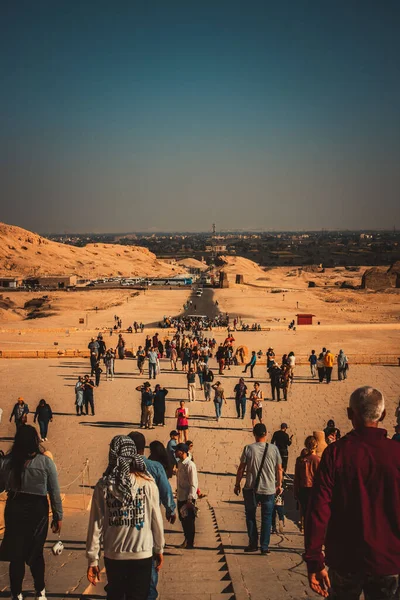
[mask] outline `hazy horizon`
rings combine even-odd
[[[156,0],[149,5],[130,0],[88,2],[5,0],[2,4],[1,69],[2,77],[0,149],[1,221],[42,232],[207,232],[214,221],[219,231],[236,230],[250,231],[389,230],[400,226],[400,4],[397,0],[324,3],[257,0],[190,3],[177,0],[171,4]]]

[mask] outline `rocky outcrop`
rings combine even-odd
[[[361,286],[362,289],[368,289],[376,291],[382,291],[386,289],[395,287],[397,277],[395,272],[390,272],[390,270],[385,270],[378,267],[374,267],[365,271],[362,277],[362,281]]]

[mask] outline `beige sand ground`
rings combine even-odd
[[[305,355],[313,348],[328,346],[336,353],[342,346],[350,357],[357,355],[378,357],[399,354],[400,300],[399,290],[378,293],[361,290],[342,290],[334,287],[307,288],[302,275],[288,276],[289,270],[275,269],[268,272],[275,286],[263,288],[246,285],[234,285],[227,289],[216,289],[214,293],[221,310],[229,313],[232,319],[238,315],[246,323],[260,322],[264,330],[256,339],[249,333],[235,333],[239,342],[264,351],[269,345],[273,346],[278,354],[293,350],[299,355]],[[23,310],[24,302],[43,294],[23,293],[8,293],[9,298],[16,304],[12,310],[0,310],[0,350],[35,349],[51,349],[57,341],[59,349],[84,349],[87,345],[87,339],[101,328],[113,325],[115,313],[122,318],[124,327],[135,320],[150,324],[156,324],[166,315],[178,315],[191,292],[187,289],[158,290],[151,287],[146,293],[142,292],[138,295],[128,290],[98,290],[49,293],[52,316],[31,321],[23,320],[27,313]],[[313,326],[298,327],[296,332],[288,331],[287,326],[299,311],[315,314]],[[135,347],[137,340],[134,336],[128,336],[129,344]],[[286,286],[288,281],[298,283],[298,288]],[[272,293],[271,289],[286,289],[284,293]],[[328,279],[333,275],[328,271],[322,275]],[[84,324],[79,324],[79,318],[84,318]]]
[[[207,501],[200,501],[201,511],[198,523],[198,550],[189,557],[176,547],[182,540],[180,525],[167,526],[167,555],[165,569],[160,586],[162,600],[184,597],[216,599],[229,583],[238,599],[269,600],[297,600],[308,597],[304,566],[301,559],[302,539],[295,526],[296,514],[288,500],[288,518],[285,534],[272,537],[272,555],[265,561],[260,555],[249,557],[242,552],[246,539],[243,506],[233,494],[234,475],[243,445],[251,442],[249,415],[244,422],[236,420],[231,390],[242,370],[236,367],[223,378],[229,400],[219,424],[214,421],[213,404],[199,401],[190,406],[191,416],[189,435],[195,445],[195,458],[200,474],[200,488],[208,494]],[[46,445],[54,455],[59,470],[61,486],[74,507],[67,510],[63,534],[66,550],[61,558],[55,558],[46,550],[48,565],[48,589],[57,599],[86,588],[84,548],[87,512],[78,510],[79,496],[82,492],[81,479],[69,485],[79,474],[85,460],[89,459],[91,485],[100,476],[106,464],[107,447],[112,435],[136,429],[139,418],[139,395],[133,388],[143,379],[138,376],[135,361],[117,361],[118,376],[114,382],[103,382],[95,394],[96,417],[76,417],[74,413],[74,384],[78,375],[87,372],[87,361],[73,360],[1,360],[0,365],[3,417],[1,428],[1,449],[8,450],[15,427],[8,423],[8,416],[16,397],[22,393],[33,410],[40,397],[46,397],[55,412],[54,422],[50,424],[49,441]],[[387,425],[391,434],[394,426],[394,412],[399,393],[400,371],[398,367],[356,367],[350,371],[350,379],[345,382],[319,385],[308,378],[308,368],[299,367],[296,372],[297,379],[288,402],[274,403],[266,401],[264,406],[265,420],[270,433],[286,420],[294,437],[289,459],[289,472],[293,471],[294,461],[301,449],[305,436],[314,430],[323,428],[328,418],[335,418],[337,425],[344,433],[349,430],[345,409],[349,395],[354,388],[366,383],[379,387],[385,394],[388,412]],[[186,398],[185,376],[164,371],[157,380],[169,388],[166,426],[147,433],[148,442],[156,438],[166,443],[169,430],[175,426],[174,411],[180,398]],[[181,591],[178,573],[191,565],[194,575],[186,581],[186,595]],[[265,395],[270,396],[263,368],[258,367],[255,375],[261,379]],[[7,586],[6,567],[0,575],[2,590]],[[222,542],[222,546],[214,542],[216,534]],[[222,558],[226,561],[221,572],[219,565]]]

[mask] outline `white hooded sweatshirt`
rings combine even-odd
[[[87,537],[86,550],[89,566],[97,566],[99,561],[102,543],[105,557],[115,560],[137,560],[151,557],[154,553],[162,553],[164,545],[164,535],[158,488],[153,480],[131,474],[133,505],[129,506],[124,505],[115,497],[113,486],[109,490],[102,479],[97,483],[93,495]]]

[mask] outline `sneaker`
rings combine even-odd
[[[22,593],[21,593],[16,596],[11,596],[11,599],[14,600],[24,600],[23,597]]]
[[[269,549],[261,549],[261,555],[267,555],[271,553]]]
[[[35,599],[36,600],[47,600],[46,596],[46,592],[45,588],[40,592],[36,592]]]
[[[182,544],[178,546],[178,548],[185,549],[187,548],[187,541],[185,540]]]
[[[244,548],[244,552],[248,553],[252,552],[256,552],[258,549],[258,547],[256,546],[252,546],[250,545]]]
[[[44,438],[44,441],[47,442],[48,440],[48,438]]]

